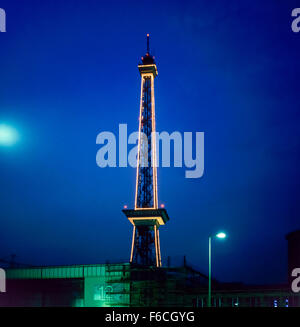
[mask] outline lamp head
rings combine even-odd
[[[220,239],[223,239],[227,237],[227,236],[224,232],[220,232],[216,234],[216,237]]]

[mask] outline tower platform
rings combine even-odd
[[[162,208],[156,209],[148,209],[144,208],[142,209],[124,209],[122,210],[123,212],[131,223],[136,226],[143,225],[157,225],[158,228],[160,225],[164,225],[169,219],[168,213],[167,213],[166,209]]]

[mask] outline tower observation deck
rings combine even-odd
[[[135,205],[135,209],[124,209],[123,211],[133,226],[133,231],[130,262],[137,265],[162,267],[159,236],[159,227],[165,224],[169,219],[166,209],[158,208],[157,181],[156,147],[155,128],[155,109],[154,86],[154,80],[158,73],[154,56],[150,55],[149,42],[149,34],[147,34],[147,53],[141,58],[142,62],[138,66],[141,77],[141,92],[139,122],[139,133],[137,163]]]

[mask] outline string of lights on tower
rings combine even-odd
[[[155,111],[154,80],[158,74],[157,67],[154,58],[150,53],[149,40],[149,34],[147,34],[147,53],[141,58],[142,62],[138,66],[141,77],[141,90],[139,120],[139,133],[137,163],[135,203],[134,209],[125,208],[122,210],[133,226],[133,231],[130,258],[130,263],[141,266],[152,266],[161,267],[162,265],[160,246],[159,228],[170,219],[165,208],[158,208],[158,195],[157,178],[156,155],[155,124]]]

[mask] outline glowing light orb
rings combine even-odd
[[[8,125],[4,124],[0,124],[0,146],[10,146],[14,145],[17,141],[18,139],[18,135],[17,130],[12,127]]]
[[[226,234],[223,232],[221,232],[217,234],[216,237],[221,238],[221,239],[226,238]]]

